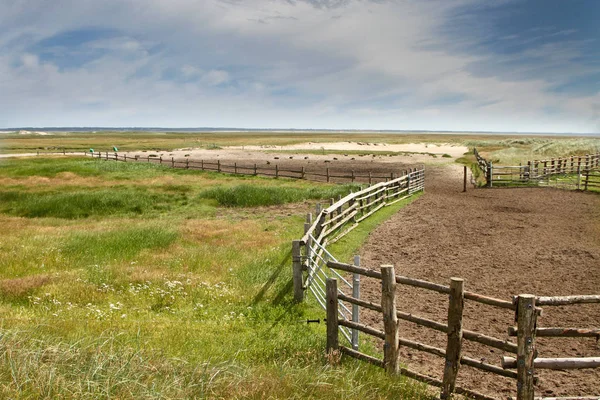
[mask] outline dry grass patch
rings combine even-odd
[[[45,274],[37,275],[22,277],[21,278],[7,279],[0,280],[0,297],[11,298],[20,298],[48,284],[52,281],[52,276]]]
[[[244,220],[240,221],[222,220],[191,220],[183,224],[182,232],[186,238],[200,243],[204,246],[214,246],[231,247],[239,249],[245,249],[249,251],[263,248],[277,243],[278,239],[275,232],[268,229],[265,224],[255,220]]]

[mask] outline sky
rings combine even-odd
[[[17,0],[0,0],[0,128],[27,126],[225,127],[256,128],[492,131],[513,132],[599,133],[600,125],[600,0]]]

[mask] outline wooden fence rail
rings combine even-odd
[[[277,164],[249,165],[235,162],[227,164],[223,163],[219,160],[195,160],[187,158],[178,160],[173,157],[165,158],[161,156],[129,156],[125,154],[103,152],[83,152],[84,156],[111,161],[140,162],[152,163],[175,168],[208,171],[231,174],[259,176],[281,178],[300,179],[333,183],[366,183],[370,185],[375,183],[392,181],[402,174],[402,171],[385,173],[381,172],[375,172],[357,173],[353,170],[341,172],[336,172],[326,168],[311,170],[301,167],[293,169],[284,167]]]
[[[593,295],[583,296],[536,297],[530,294],[515,296],[511,302],[465,291],[463,279],[452,277],[448,286],[394,274],[394,266],[381,266],[380,271],[329,260],[326,265],[330,269],[381,280],[382,291],[380,304],[376,304],[346,293],[338,285],[338,278],[326,277],[327,291],[325,301],[327,313],[328,351],[338,350],[343,354],[381,367],[391,374],[401,374],[440,388],[441,398],[448,399],[454,394],[463,394],[475,399],[489,400],[494,398],[470,389],[455,386],[462,365],[516,380],[516,399],[534,400],[535,369],[575,369],[600,367],[600,357],[562,358],[537,358],[536,336],[571,337],[598,337],[600,329],[556,328],[538,327],[538,319],[542,314],[539,305],[549,306],[600,303],[600,296]],[[509,327],[508,335],[517,337],[517,343],[464,329],[462,323],[465,301],[472,301],[504,309],[509,308],[515,311],[517,327]],[[440,323],[396,309],[396,285],[406,285],[449,295],[447,323]],[[398,350],[400,346],[434,355],[444,359],[444,372],[441,380],[399,367]],[[341,345],[336,336],[342,328],[360,332],[384,341],[383,358],[378,358]],[[405,320],[423,327],[447,333],[446,349],[401,337],[397,320]],[[498,366],[462,355],[462,344],[464,340],[473,341],[498,349],[513,356],[501,355]],[[382,315],[384,331],[341,317],[340,309],[345,303],[370,310]]]
[[[543,185],[572,188],[580,190],[600,189],[600,176],[598,172],[600,168],[600,153],[582,156],[572,156],[561,158],[554,158],[543,160],[534,160],[515,166],[495,165],[481,156],[475,148],[474,153],[478,166],[483,173],[488,187],[496,185],[506,186],[533,185]]]
[[[307,216],[304,236],[293,245],[294,257],[305,262],[294,263],[294,297],[297,302],[303,301],[306,290],[311,292],[324,307],[325,297],[325,281],[329,277],[326,265],[327,261],[335,261],[335,257],[328,252],[326,247],[336,242],[352,231],[364,220],[383,208],[394,204],[424,190],[424,167],[403,171],[401,175],[390,180],[371,185],[357,192],[351,193],[344,197],[330,200],[329,207],[324,208],[318,203],[315,217],[311,214]],[[343,281],[346,285],[352,286],[348,281]],[[318,286],[312,288],[313,283]]]

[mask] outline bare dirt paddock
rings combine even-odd
[[[530,293],[540,296],[600,293],[600,195],[547,189],[471,189],[462,194],[462,168],[456,166],[428,167],[426,174],[426,194],[420,200],[409,205],[373,232],[361,253],[363,266],[376,269],[382,264],[393,264],[398,274],[449,285],[450,277],[464,277],[466,290],[507,300],[520,293]],[[600,395],[600,368],[575,371],[538,370],[539,382],[535,392],[541,396],[575,395]],[[600,304],[544,307],[543,316],[538,319],[538,327],[600,328]],[[513,312],[465,301],[464,328],[506,339],[508,327],[515,325]],[[398,309],[442,322],[447,318],[447,297],[419,289],[398,285]],[[600,349],[594,338],[581,339],[565,338],[537,338],[539,357],[581,357],[600,356]],[[463,366],[459,374],[458,385],[499,397],[516,394],[516,381]],[[441,378],[444,360],[424,353],[401,348],[401,361],[414,370]],[[401,320],[400,336],[445,348],[445,335]],[[463,354],[498,365],[502,352],[470,342],[463,342]],[[361,296],[375,302],[380,300],[380,283],[364,279]],[[372,324],[382,324],[374,316],[365,311],[361,319]]]

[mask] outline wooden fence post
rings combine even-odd
[[[302,259],[301,254],[301,240],[294,240],[292,243],[292,258],[293,278],[294,300],[296,302],[302,302],[304,298],[303,281]]]
[[[171,163],[171,167],[174,168],[175,168],[174,156],[173,158],[172,156]]]
[[[581,188],[581,173],[579,165],[577,168],[577,190],[580,190]]]
[[[351,172],[351,182],[354,182],[355,180],[355,173],[353,169]]]
[[[159,164],[163,165],[162,164],[162,156],[160,156],[159,159]]]
[[[124,162],[127,162],[127,154],[124,154]]]
[[[372,178],[371,171],[369,171],[368,175],[369,181],[369,185],[372,185]]]
[[[517,339],[518,343],[517,360],[517,400],[534,400],[534,369],[535,347],[536,314],[535,305],[535,296],[530,294],[521,294],[517,299]]]
[[[396,286],[395,273],[393,265],[384,265],[380,266],[382,278],[382,291],[381,304],[383,315],[385,337],[384,350],[384,367],[387,373],[393,375],[399,372],[398,354],[399,346],[398,321],[396,311],[396,303],[395,292]]]
[[[186,158],[186,169],[189,169],[189,158]]]
[[[279,176],[278,164],[276,164],[275,167],[275,178],[278,178]]]
[[[234,162],[234,174],[237,174],[237,162]]]
[[[326,283],[326,301],[327,335],[327,354],[330,354],[335,351],[338,351],[339,347],[338,318],[338,304],[337,281],[335,278],[327,278]]]
[[[493,164],[491,161],[488,163],[487,176],[486,175],[487,182],[487,186],[491,188],[493,185],[492,181],[493,177]]]
[[[460,364],[463,332],[462,331],[462,323],[464,303],[464,283],[463,279],[455,278],[451,278],[449,299],[448,316],[448,325],[446,354],[441,399],[449,399],[454,392]]]
[[[304,179],[305,177],[305,169],[303,165],[301,168],[301,179]]]
[[[590,170],[588,169],[587,168],[586,173],[584,185],[584,191],[587,191],[588,189],[588,185],[590,174]]]
[[[463,192],[466,192],[467,190],[467,166],[465,165],[463,169],[464,169],[463,189]]]
[[[329,169],[330,168],[326,168],[326,181],[329,183],[330,182]]]
[[[304,224],[304,233],[307,233],[310,228],[312,225],[312,213],[308,213],[306,216],[306,221]]]
[[[221,173],[219,172],[221,172],[220,160],[217,160],[217,172]]]
[[[361,298],[360,297],[360,274],[354,273],[352,283],[352,296],[357,299]],[[358,350],[359,346],[359,331],[356,329],[352,329],[352,333],[351,337],[352,345],[353,350]],[[352,322],[359,323],[359,306],[353,303],[352,308]],[[360,256],[356,255],[354,258],[354,265],[360,268]]]
[[[254,164],[254,176],[258,175],[257,174],[257,164]]]

